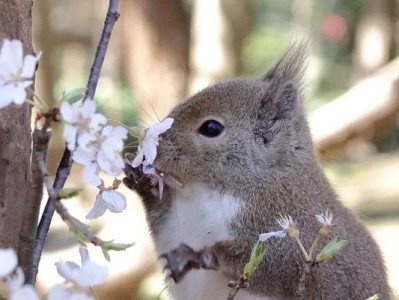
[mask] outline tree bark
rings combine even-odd
[[[20,236],[25,236],[30,235],[36,226],[22,229],[23,220],[27,218],[37,216],[37,211],[32,214],[27,213],[25,209],[29,203],[31,144],[31,107],[27,104],[20,106],[12,105],[1,110],[0,115],[0,136],[1,140],[0,149],[0,168],[1,172],[0,181],[0,247],[12,247],[18,252],[20,257],[23,252],[30,255],[29,250],[23,240],[20,243]],[[5,39],[17,39],[23,42],[24,54],[32,52],[32,33],[31,35],[32,21],[31,10],[32,4],[32,0],[10,0],[6,1],[0,1],[0,43]]]
[[[176,102],[183,99],[186,94],[186,85],[188,73],[189,18],[181,0],[151,0],[127,0],[122,2],[123,15],[121,19],[123,33],[122,44],[123,68],[139,106],[138,113],[143,125],[156,121],[157,117],[166,115]]]

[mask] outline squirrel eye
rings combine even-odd
[[[219,136],[223,131],[224,130],[224,126],[217,121],[213,120],[207,120],[202,124],[198,130],[198,131],[200,134],[211,138]]]

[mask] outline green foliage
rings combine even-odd
[[[337,238],[334,238],[334,239],[330,241],[316,257],[316,261],[320,263],[326,263],[328,262],[341,252],[346,245],[347,245],[348,241],[344,240],[340,240],[339,242]]]
[[[249,279],[258,267],[263,260],[264,256],[265,256],[266,250],[260,243],[259,240],[254,246],[252,249],[249,262],[245,265],[244,270],[244,278]]]

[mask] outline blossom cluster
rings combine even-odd
[[[123,141],[127,138],[128,131],[124,127],[107,125],[107,120],[105,116],[96,112],[95,102],[90,99],[86,99],[81,105],[64,102],[61,104],[60,113],[66,124],[64,134],[68,149],[73,152],[73,160],[83,165],[84,169],[83,176],[85,181],[99,188],[99,194],[97,195],[95,204],[86,217],[89,219],[97,218],[103,215],[107,209],[115,213],[122,212],[126,207],[126,198],[120,193],[115,191],[115,187],[111,187],[105,188],[104,183],[100,176],[100,172],[103,172],[110,176],[117,176],[121,174],[124,168],[124,164],[121,154],[124,145]]]
[[[65,283],[75,286],[73,290],[63,285],[58,285],[52,288],[47,296],[47,300],[93,300],[94,298],[88,294],[90,287],[103,282],[107,276],[107,271],[106,267],[98,265],[90,259],[86,248],[81,247],[80,252],[82,265],[80,266],[73,262],[69,261],[60,261],[56,263],[58,273],[65,279]],[[15,251],[11,248],[0,249],[0,297],[6,297],[11,300],[39,300],[39,297],[31,284],[24,284],[24,274],[22,270],[18,265],[18,260]]]

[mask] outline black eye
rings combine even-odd
[[[224,130],[224,126],[217,121],[213,120],[207,120],[202,124],[198,130],[199,133],[207,137],[211,137],[211,138],[219,136],[223,131]]]

